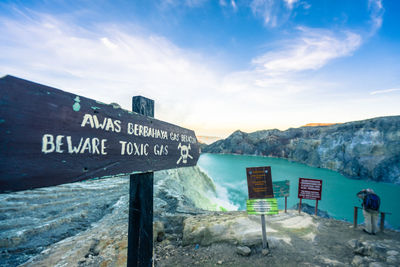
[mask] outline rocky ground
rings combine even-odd
[[[376,235],[368,235],[359,228],[354,229],[352,225],[346,222],[322,218],[291,210],[286,213],[267,217],[267,234],[269,246],[269,250],[262,250],[260,216],[248,216],[243,212],[216,213],[191,217],[185,220],[182,239],[176,236],[170,236],[155,246],[155,266],[215,266],[219,265],[232,266],[367,266],[400,266],[400,233],[388,230]]]
[[[323,218],[291,210],[286,214],[282,212],[277,215],[267,217],[267,237],[269,246],[269,250],[263,250],[261,232],[260,216],[249,216],[244,212],[213,212],[197,215],[185,215],[181,231],[166,233],[165,227],[155,226],[155,237],[159,236],[161,242],[155,241],[154,246],[154,266],[216,266],[220,265],[229,266],[400,266],[400,233],[389,230],[375,235],[368,235],[359,228],[354,229],[350,223]],[[126,220],[114,220],[121,217],[121,214],[110,214],[103,219],[94,227],[84,232],[55,244],[22,266],[126,266],[127,240],[127,229]],[[111,223],[114,227],[104,227]]]
[[[128,215],[129,177],[114,177],[107,179],[91,180],[63,185],[4,194],[0,194],[0,266],[17,266],[57,247],[63,247],[63,257],[68,258],[71,265],[88,262],[97,252],[93,247],[100,247],[104,236],[112,236],[113,242],[118,235],[122,243],[119,247],[123,247],[126,235]],[[203,210],[218,210],[219,206],[215,201],[216,195],[215,186],[212,180],[197,167],[185,168],[155,172],[154,179],[154,219],[163,222],[167,227],[167,231],[171,232],[181,228],[184,216],[204,212]],[[82,237],[86,237],[81,241],[68,245],[69,240]],[[50,266],[56,265],[51,262],[43,265]],[[73,254],[76,248],[77,254]],[[126,259],[125,255],[121,256]]]
[[[197,168],[188,168],[177,171],[166,171],[155,174],[154,205],[154,266],[161,266],[321,266],[400,266],[400,233],[390,230],[374,235],[369,235],[363,232],[361,227],[354,229],[350,223],[289,210],[266,218],[269,249],[263,251],[260,216],[248,216],[244,211],[228,212],[208,211],[204,208],[219,209],[211,200],[215,195],[213,182]],[[51,188],[1,195],[0,248],[0,266],[126,266],[127,252],[128,211],[127,178],[91,181]]]

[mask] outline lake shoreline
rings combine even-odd
[[[381,211],[393,213],[385,217],[387,227],[396,230],[400,230],[400,215],[395,213],[397,209],[396,204],[398,194],[400,194],[400,186],[395,184],[359,179],[351,179],[329,169],[310,167],[303,163],[299,163],[285,159],[264,156],[231,154],[202,153],[200,157],[198,165],[202,171],[212,178],[215,184],[224,189],[223,197],[227,199],[240,210],[246,210],[245,204],[247,197],[247,181],[245,175],[245,167],[271,166],[272,176],[272,181],[290,180],[290,195],[288,199],[288,208],[290,208],[298,203],[297,193],[298,179],[301,177],[306,178],[323,179],[322,194],[322,198],[318,205],[319,209],[326,211],[335,219],[349,222],[353,221],[354,206],[360,206],[361,204],[355,194],[365,188],[373,188],[381,197],[382,202],[381,207]],[[284,200],[278,197],[278,205],[279,209],[284,209]],[[304,200],[303,202],[315,207],[315,201]],[[359,210],[359,218],[362,214]]]

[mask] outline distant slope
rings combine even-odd
[[[228,153],[260,155],[285,158],[312,166],[326,168],[336,171],[348,176],[400,184],[400,116],[390,116],[326,126],[292,128],[285,131],[281,131],[276,129],[259,131],[251,133],[245,133],[238,130],[225,139],[216,142],[203,148],[201,152],[218,153]]]
[[[308,124],[301,126],[304,127],[308,127],[323,126],[329,126],[334,125],[339,123],[308,123]]]
[[[221,139],[221,137],[211,136],[197,136],[198,141],[201,143],[206,144],[210,144],[217,141]]]

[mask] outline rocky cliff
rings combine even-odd
[[[267,156],[285,158],[312,166],[330,169],[341,173],[349,177],[373,180],[400,184],[400,116],[390,116],[327,126],[292,128],[285,131],[281,131],[276,129],[259,131],[251,133],[236,131],[227,138],[216,142],[203,148],[201,152],[210,153],[224,153],[247,154]]]
[[[126,247],[126,240],[128,217],[129,177],[114,177],[105,179],[93,180],[4,194],[0,194],[0,266],[17,266],[27,261],[33,257],[45,253],[50,246],[60,243],[65,249],[59,256],[68,258],[65,266],[76,266],[80,263],[91,262],[91,257],[99,253],[95,248],[101,250],[107,254],[109,250],[113,252],[116,248],[100,242],[104,236],[113,236],[116,241],[112,245]],[[210,210],[219,210],[230,209],[229,204],[218,198],[213,180],[197,167],[190,167],[154,172],[154,220],[162,222],[164,226],[163,231],[167,233],[182,231],[184,219],[192,214],[203,214]],[[112,261],[122,261],[126,266],[126,253],[122,250],[121,258],[115,257]],[[41,265],[34,264],[30,266],[56,266],[52,260]],[[81,236],[82,240],[77,241],[74,236]],[[92,266],[100,266],[94,260]]]

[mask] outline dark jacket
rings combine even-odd
[[[373,192],[374,191],[370,192],[369,191],[365,189],[357,193],[357,197],[361,198],[363,200],[362,205],[363,209],[369,212],[377,212],[379,209],[380,204],[380,200],[379,196],[378,196]],[[378,209],[376,210],[367,208],[366,201],[368,195],[373,195],[377,197],[378,203],[377,202]]]

